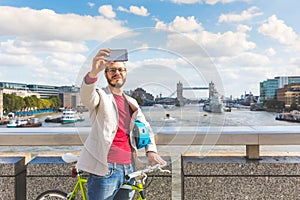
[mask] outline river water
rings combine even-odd
[[[193,127],[206,126],[299,126],[299,123],[293,123],[275,120],[276,113],[260,111],[252,111],[245,109],[234,109],[230,112],[225,112],[220,114],[214,113],[208,113],[202,110],[202,108],[198,105],[187,105],[183,107],[174,107],[164,108],[158,105],[159,106],[142,107],[142,110],[147,119],[150,123],[154,130],[159,127],[184,127],[189,126]],[[164,152],[172,156],[172,176],[173,180],[172,191],[172,199],[181,199],[180,182],[180,154],[188,152],[215,153],[217,152],[228,153],[245,153],[245,146],[163,146],[158,146],[158,152]],[[0,147],[0,152],[5,153],[29,153],[33,156],[40,154],[52,154],[56,152],[76,152],[80,151],[81,147],[13,147]],[[283,152],[294,153],[300,152],[300,145],[290,145],[282,146],[262,146],[260,149],[261,152]],[[80,127],[87,127],[91,125],[88,116],[88,112],[83,113],[85,120],[77,123],[64,125],[59,123],[47,123],[43,122],[43,127],[67,127],[71,126]],[[165,119],[167,113],[170,115],[171,119]],[[46,116],[40,118],[41,122],[45,120]],[[0,126],[0,132],[2,128],[7,128],[4,126]]]

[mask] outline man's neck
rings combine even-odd
[[[120,97],[123,93],[123,89],[122,88],[118,88],[112,87],[110,84],[109,87],[112,93],[118,95],[120,95]]]

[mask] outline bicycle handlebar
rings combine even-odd
[[[166,164],[164,165],[157,164],[153,166],[148,166],[147,168],[133,172],[127,175],[126,176],[127,179],[139,177],[137,176],[148,176],[145,174],[153,171],[158,170],[161,172],[165,172],[172,173],[168,170],[164,170],[161,168],[166,166]]]

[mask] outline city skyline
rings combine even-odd
[[[129,74],[125,90],[132,90],[139,87],[145,88],[149,92],[156,95],[162,93],[164,97],[172,94],[176,89],[176,82],[181,81],[186,87],[207,86],[210,81],[215,81],[219,91],[226,96],[239,97],[247,91],[259,96],[259,83],[269,78],[280,76],[291,76],[300,75],[300,27],[297,21],[300,2],[296,0],[291,0],[287,2],[280,0],[269,1],[249,0],[168,0],[155,2],[151,1],[132,1],[128,2],[112,1],[85,1],[75,2],[68,0],[47,2],[31,0],[25,2],[2,0],[0,4],[0,82],[20,82],[30,84],[53,85],[74,85],[79,86],[83,77],[89,69],[91,60],[99,48],[105,47],[120,48],[127,48],[129,53],[129,59],[127,66]],[[191,98],[205,96],[205,92],[185,91],[184,94]],[[106,81],[102,75],[99,79],[100,87],[106,85]]]

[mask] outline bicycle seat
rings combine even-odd
[[[62,155],[62,159],[67,163],[74,163],[78,161],[78,156],[75,155],[71,153],[67,153]]]

